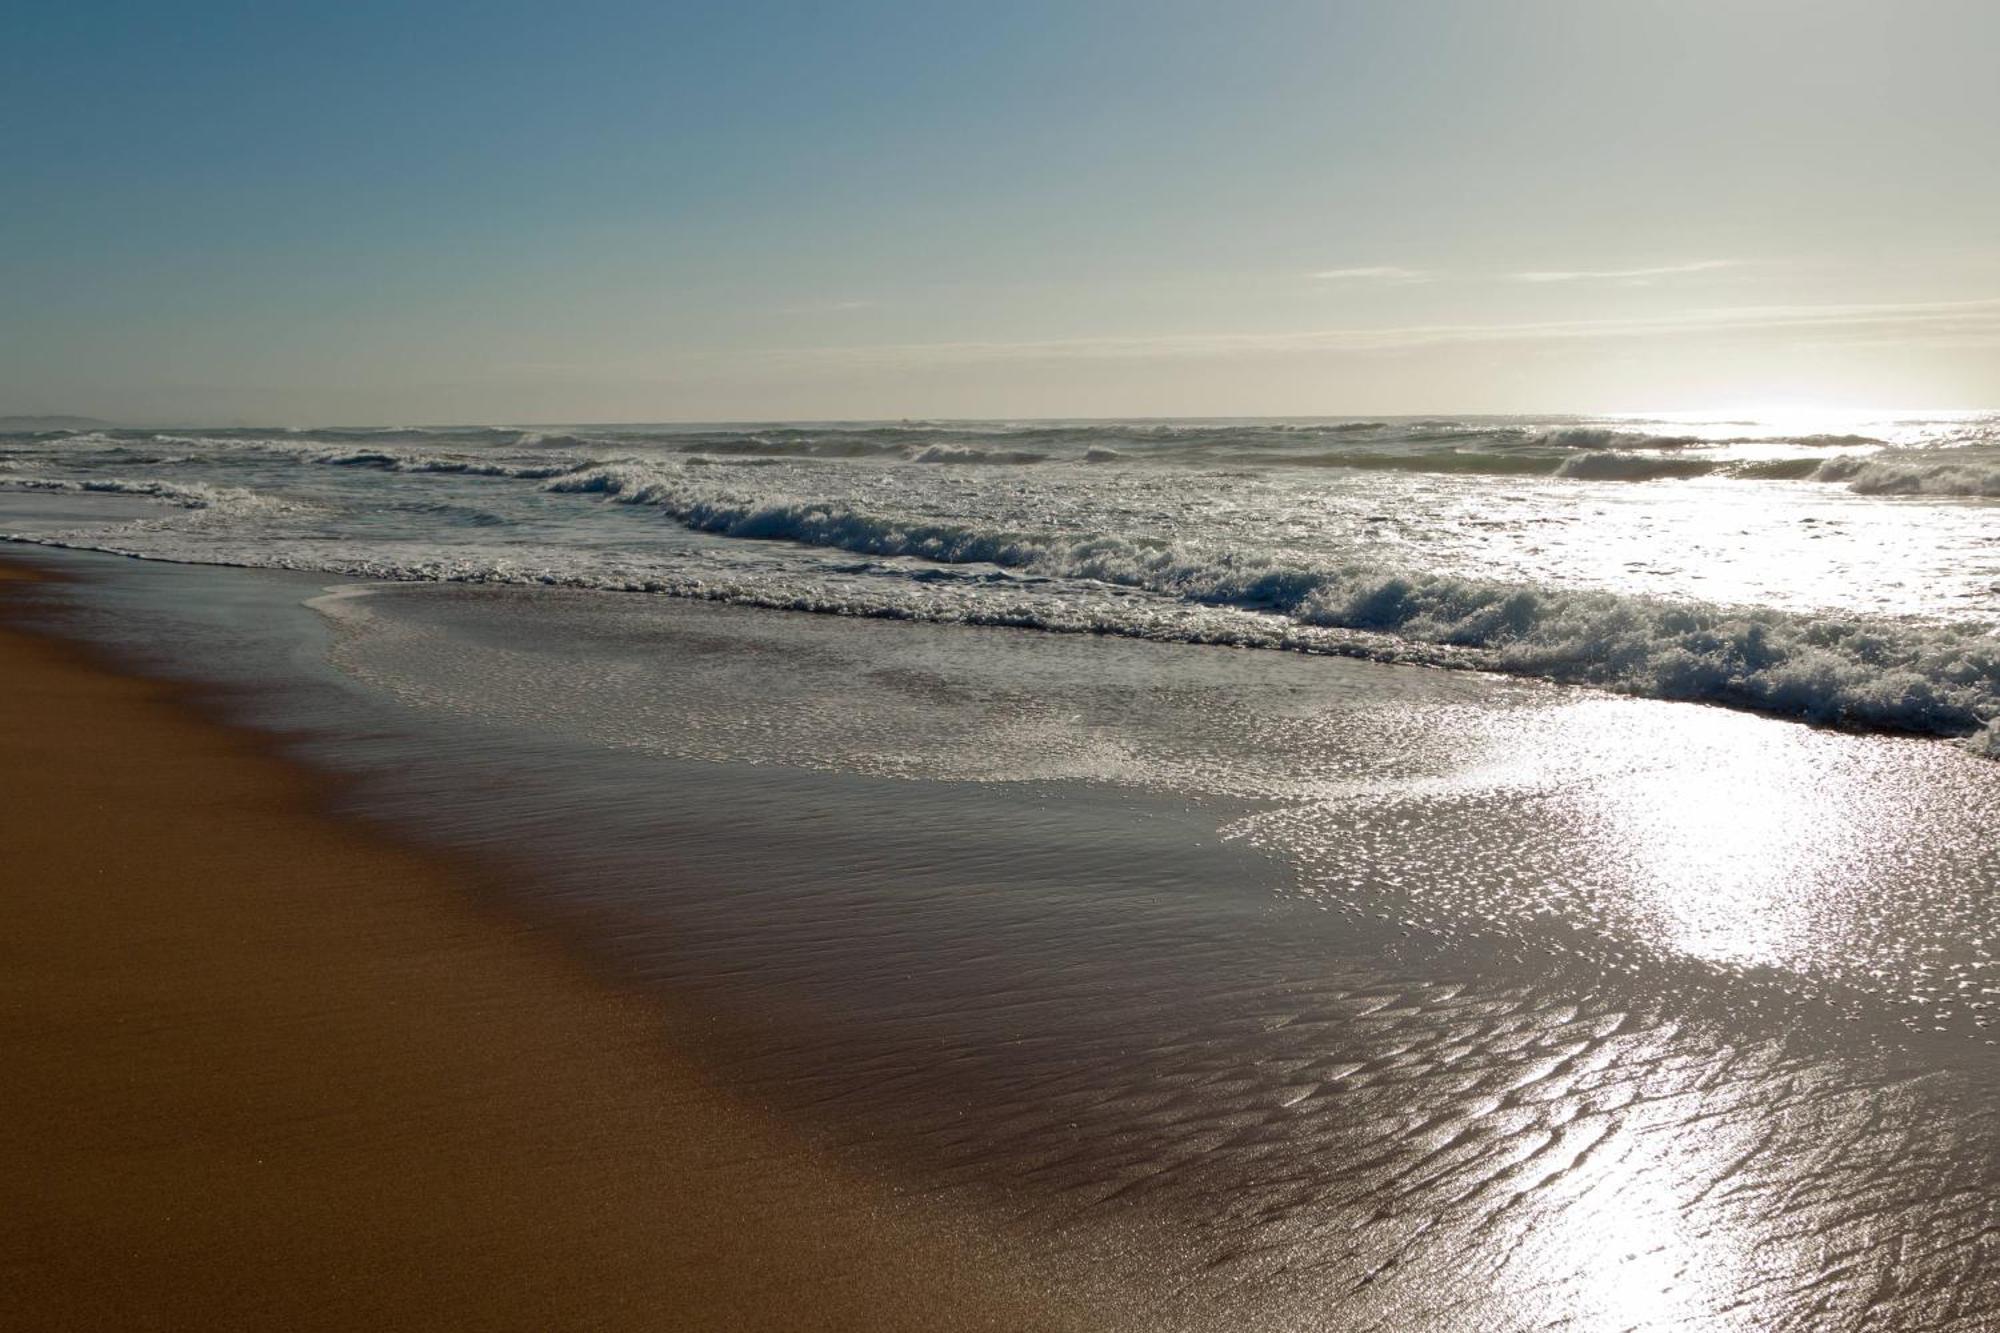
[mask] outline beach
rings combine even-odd
[[[0,1322],[12,1328],[1016,1328],[1064,1326],[1053,1297],[1004,1284],[974,1252],[819,1155],[676,1055],[656,1008],[595,978],[533,934],[476,904],[477,870],[413,850],[328,815],[328,782],[276,756],[269,744],[198,715],[181,688],[120,673],[80,649],[11,627],[0,629],[8,871],[0,900],[6,1107],[0,1145]],[[29,573],[7,566],[0,607],[34,595]]]
[[[2000,1333],[2000,172],[2000,4],[1492,4],[773,4],[96,6],[26,0],[7,62],[0,353],[0,1333],[331,1329],[1192,1333]]]
[[[68,665],[21,697],[19,785],[54,812],[22,820],[63,874],[151,894],[101,922],[36,908],[19,938],[66,943],[12,981],[49,1132],[16,1148],[33,1216],[34,1307],[71,1310],[115,1271],[204,1327],[262,1301],[410,1321],[574,1326],[1135,1327],[1150,1329],[1985,1328],[1994,1316],[2000,1137],[1990,1117],[2000,973],[2000,785],[1993,780],[1988,500],[1745,471],[1775,449],[1795,474],[1850,455],[1958,482],[1991,450],[1985,419],[1897,426],[1896,444],[1634,435],[1613,452],[1712,463],[1709,475],[1601,479],[1597,426],[1403,422],[827,428],[120,432],[13,438],[0,511],[17,562],[48,578],[15,593],[25,652]],[[108,702],[46,703],[78,670],[146,715],[117,726]],[[195,1223],[133,1202],[176,1192],[209,1201]],[[206,1261],[236,1242],[251,1276],[219,1288]],[[92,798],[84,837],[71,782],[125,782]],[[1326,464],[1355,439],[1396,466]]]
[[[363,1329],[713,1333],[2000,1333],[2000,79],[2000,3],[1668,4],[774,4],[94,6],[29,0],[8,31],[0,353],[0,1333]]]

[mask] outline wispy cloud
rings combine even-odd
[[[1339,268],[1315,272],[1311,276],[1317,280],[1332,281],[1370,281],[1407,283],[1431,281],[1434,275],[1426,271],[1391,265],[1377,265]]]
[[[1821,340],[1896,340],[1931,344],[2000,345],[2000,297],[1951,302],[1714,308],[1653,317],[1502,324],[1442,324],[1285,332],[1107,337],[1011,342],[967,342],[773,350],[770,356],[811,362],[873,365],[956,364],[1040,360],[1188,358],[1289,353],[1394,351],[1435,345],[1694,336],[1788,331]]]
[[[1697,273],[1741,266],[1742,260],[1698,260],[1675,264],[1619,270],[1544,270],[1520,272],[1509,275],[1513,280],[1534,283],[1556,283],[1586,281],[1645,281],[1659,277]]]
[[[872,308],[878,303],[870,300],[844,300],[838,301],[802,304],[784,307],[780,313],[789,314],[807,314],[848,312]]]

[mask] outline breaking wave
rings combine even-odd
[[[1942,455],[1848,456],[1829,459],[1818,465],[1812,474],[1814,480],[1845,483],[1851,491],[1871,495],[1952,496],[2000,498],[2000,458],[1969,451],[1942,451]]]
[[[1027,465],[1046,461],[1049,455],[1029,451],[1007,450],[987,450],[959,445],[934,444],[910,455],[910,460],[917,463]]]
[[[1841,484],[1867,496],[2000,497],[2000,460],[1993,449],[2000,421],[1990,417],[1927,425],[1891,440],[1865,433],[1742,435],[1740,423],[1711,423],[1709,435],[1601,421],[1525,423],[1491,419],[1193,422],[920,422],[736,427],[466,428],[236,429],[177,432],[115,429],[34,434],[54,455],[71,450],[138,464],[177,461],[160,450],[216,450],[275,461],[544,481],[615,458],[847,460],[1004,467],[1106,463],[1195,468],[1302,468],[1643,483],[1692,479],[1795,480]]]
[[[612,429],[559,433],[503,429],[184,433],[100,431],[12,443],[0,465],[0,489],[133,495],[163,506],[143,519],[49,537],[133,555],[318,569],[383,578],[564,583],[859,615],[942,620],[1328,652],[1510,672],[1660,698],[1703,700],[1780,715],[1960,737],[2000,759],[2000,634],[1948,620],[1992,604],[1984,505],[2000,497],[2000,449],[1985,418],[1886,446],[1866,435],[1796,437],[1771,450],[1590,422],[1087,423]],[[1800,609],[1830,603],[1773,570],[1775,592],[1736,593],[1743,579],[1683,575],[1679,551],[1655,544],[1618,593],[1596,591],[1587,534],[1611,531],[1557,486],[1480,485],[1483,476],[1623,484],[1713,477],[1730,485],[1785,481],[1816,541],[1848,561],[1881,559],[1883,525],[1942,541],[1917,588],[1886,575],[1827,615]],[[1934,497],[1928,506],[1876,504],[1848,537],[1810,484],[1843,485],[1863,495]],[[687,539],[645,524],[647,509],[693,533],[848,553],[836,558],[747,546],[686,559]],[[1457,485],[1322,478],[1310,468],[1465,474]],[[1163,464],[1199,468],[1221,507],[1183,497],[1191,488]],[[1655,599],[1770,595],[1788,611]],[[597,516],[556,496],[588,496],[637,510]],[[1482,496],[1514,516],[1488,532]],[[1784,540],[1769,548],[1790,559],[1807,549]],[[1763,549],[1735,542],[1716,561]],[[295,508],[311,523],[265,521]],[[1087,474],[1066,464],[1118,464]]]
[[[289,510],[298,508],[295,504],[242,488],[218,486],[198,482],[176,483],[145,479],[97,478],[80,480],[0,475],[0,491],[125,495],[152,499],[190,510],[227,509],[240,512],[254,509]]]
[[[1532,438],[1532,443],[1549,447],[1598,451],[1605,450],[1674,450],[1712,445],[1717,441],[1689,435],[1660,435],[1595,426],[1569,426],[1545,431]]]
[[[1266,556],[1102,535],[1068,535],[892,520],[821,501],[737,498],[696,493],[646,467],[597,467],[546,483],[551,491],[600,494],[621,503],[651,507],[694,531],[732,538],[786,541],[880,557],[909,558],[947,565],[981,563],[1049,578],[1138,590],[1187,603],[1267,613],[1306,628],[1359,631],[1444,650],[1435,660],[1659,698],[1710,702],[1813,721],[1849,723],[1973,739],[1973,748],[1991,752],[2000,720],[2000,635],[1962,626],[1912,626],[1658,600],[1590,590],[1562,590],[1441,574],[1415,574],[1367,564],[1293,565]],[[1339,650],[1407,661],[1401,646],[1348,643]],[[1125,631],[1152,635],[1149,619]]]
[[[370,449],[316,454],[309,461],[333,466],[368,467],[390,472],[493,476],[530,480],[541,480],[560,476],[596,462],[508,463],[460,457],[402,454]]]
[[[1579,479],[1637,481],[1690,478],[1709,475],[1718,470],[1719,465],[1711,460],[1669,457],[1630,452],[1603,451],[1582,453],[1561,462],[1554,475]]]

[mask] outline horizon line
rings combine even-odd
[[[265,421],[113,419],[78,413],[0,413],[0,421],[68,417],[99,422],[101,427],[49,427],[84,435],[97,428],[121,430],[271,430],[297,432],[320,430],[421,431],[461,428],[535,430],[569,427],[614,429],[653,426],[691,427],[960,425],[964,424],[1059,423],[1412,420],[1498,418],[1637,418],[1641,419],[1761,417],[1815,414],[1850,417],[2000,415],[2000,406],[1944,406],[1874,405],[1864,407],[1769,404],[1704,408],[1561,410],[1544,411],[1452,410],[1277,413],[1269,412],[1177,414],[1140,413],[1081,415],[950,415],[759,418],[755,417],[668,417],[597,420],[557,419],[538,421],[508,418],[418,421],[318,421],[307,423]]]

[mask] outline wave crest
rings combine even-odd
[[[454,456],[400,454],[376,449],[322,452],[309,461],[332,466],[367,467],[393,472],[491,476],[530,480],[541,480],[563,475],[598,461],[547,463],[508,463]]]
[[[1969,457],[1952,457],[1953,450],[1943,456],[1837,457],[1819,464],[1812,474],[1814,481],[1845,482],[1849,489],[1861,494],[1894,496],[1899,495],[1952,496],[2000,498],[2000,460],[1985,454]]]
[[[966,446],[942,444],[933,444],[910,456],[910,461],[918,463],[1029,465],[1045,461],[1049,455],[1030,451],[987,450]]]
[[[1592,480],[1640,481],[1670,479],[1684,479],[1709,475],[1717,471],[1719,465],[1712,460],[1660,456],[1629,452],[1596,451],[1579,454],[1564,460],[1555,470],[1555,476]]]
[[[1718,441],[1690,435],[1662,435],[1598,426],[1568,426],[1547,430],[1531,438],[1528,443],[1556,448],[1594,450],[1675,450],[1713,445]]]
[[[601,494],[619,502],[653,507],[692,530],[725,537],[788,541],[876,556],[913,558],[944,564],[984,563],[1047,577],[1133,589],[1184,602],[1270,613],[1301,627],[1365,632],[1393,642],[1344,644],[1338,650],[1403,661],[1411,644],[1448,650],[1436,660],[1659,698],[1710,702],[1797,718],[1975,738],[1973,746],[1992,748],[2000,716],[2000,636],[1966,627],[1901,625],[1664,601],[1599,591],[1552,589],[1443,574],[1416,574],[1367,565],[1289,565],[1264,556],[1116,537],[999,530],[959,524],[897,522],[828,502],[702,494],[644,466],[612,465],[550,481],[545,490]],[[1142,619],[1123,632],[1149,633]]]
[[[53,478],[6,476],[0,478],[0,490],[76,494],[113,494],[149,498],[190,510],[223,509],[239,512],[256,509],[289,511],[301,508],[296,503],[269,497],[244,488],[211,485],[199,482],[173,483],[147,479],[98,478],[81,480]]]

